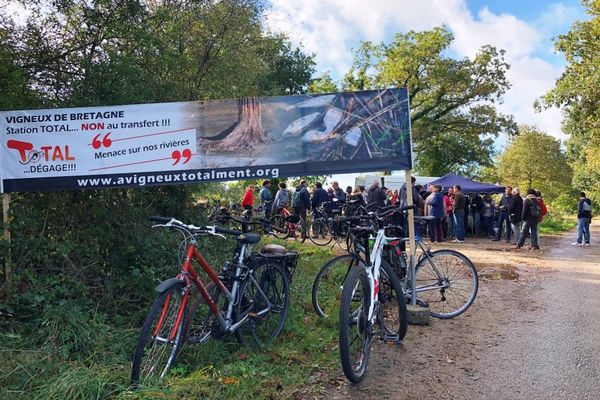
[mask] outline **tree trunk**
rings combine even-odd
[[[243,149],[251,149],[257,144],[261,144],[267,142],[261,123],[261,108],[260,103],[256,98],[238,99],[238,120],[237,124],[230,134],[225,138],[214,143],[210,148],[227,151]]]

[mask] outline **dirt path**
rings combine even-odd
[[[508,244],[481,239],[473,239],[457,248],[464,252],[475,262],[480,274],[480,291],[475,303],[463,316],[447,321],[433,319],[430,326],[422,327],[411,326],[404,344],[392,347],[382,344],[374,346],[367,376],[359,386],[350,385],[340,372],[316,397],[343,399],[559,399],[600,399],[600,261],[600,246],[582,247],[569,245],[577,236],[571,232],[563,236],[542,238],[542,251],[511,252]],[[592,243],[600,237],[600,224],[592,224]]]

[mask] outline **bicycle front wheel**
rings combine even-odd
[[[324,220],[316,219],[307,227],[307,233],[311,242],[319,246],[323,246],[327,245],[332,241],[332,237],[327,224]]]
[[[372,327],[368,320],[371,293],[370,282],[361,262],[350,271],[344,283],[340,307],[339,334],[339,342],[341,363],[345,376],[354,383],[358,383],[363,377],[366,371],[369,359],[373,333]]]
[[[445,319],[453,318],[465,312],[474,301],[478,291],[478,277],[476,269],[470,260],[463,254],[453,250],[444,249],[431,252],[428,256],[421,258],[416,267],[416,289],[418,298],[429,306],[431,315],[438,318]]]
[[[392,340],[398,342],[405,338],[408,328],[408,318],[406,300],[400,283],[395,271],[387,261],[382,260],[380,277],[379,292],[379,317],[382,333],[383,340]]]
[[[151,307],[143,326],[133,358],[131,382],[138,387],[150,384],[163,378],[174,364],[183,343],[183,333],[186,315],[185,310],[182,309],[185,290],[174,287],[158,295]]]
[[[283,329],[289,306],[289,286],[287,274],[279,264],[266,263],[258,266],[248,274],[247,279],[243,281],[240,287],[240,294],[235,313],[235,321],[247,320],[236,331],[236,336],[242,345],[250,342],[258,347],[262,347],[276,338]]]
[[[341,298],[343,283],[351,268],[358,264],[358,258],[352,254],[346,254],[332,259],[322,266],[314,281],[312,289],[312,301],[315,312],[321,317],[325,318],[338,313]]]

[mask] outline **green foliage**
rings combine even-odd
[[[531,126],[521,125],[519,129],[519,135],[513,139],[508,147],[500,156],[498,166],[498,172],[504,184],[514,186],[519,186],[523,191],[529,188],[534,188],[541,191],[546,198],[551,201],[556,198],[562,193],[571,193],[570,185],[572,173],[570,166],[566,163],[566,159],[560,148],[560,142],[551,136],[546,134]]]
[[[327,71],[320,76],[312,80],[308,88],[308,93],[330,93],[339,91],[338,85],[334,81],[331,76],[329,72]]]
[[[596,0],[581,0],[586,9],[590,19],[576,22],[568,33],[558,36],[555,42],[555,49],[564,54],[567,61],[567,66],[561,77],[556,82],[556,86],[542,98],[539,107],[557,106],[562,108],[565,118],[562,129],[570,136],[567,145],[567,156],[574,171],[573,180],[573,186],[588,193],[588,196],[596,200],[600,200],[600,121],[600,97],[597,90],[600,79],[600,55],[598,51],[600,44],[600,3]]]
[[[557,211],[549,210],[549,213],[545,217],[541,224],[539,225],[540,233],[545,234],[556,234],[568,231],[575,227],[577,224],[576,220],[566,217],[561,213]]]
[[[450,171],[462,173],[481,166],[491,166],[494,140],[500,133],[515,134],[516,127],[512,119],[497,112],[495,105],[510,86],[506,78],[506,72],[509,67],[504,60],[504,51],[499,51],[490,46],[483,46],[474,58],[457,60],[445,55],[453,40],[452,34],[446,28],[436,28],[429,31],[418,32],[412,31],[405,34],[397,34],[391,43],[375,45],[366,41],[356,53],[353,66],[345,76],[343,84],[345,89],[356,90],[400,86],[408,87],[411,98],[411,120],[416,160],[416,170],[423,175],[440,176]]]

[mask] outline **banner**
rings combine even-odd
[[[412,165],[408,94],[405,88],[384,90],[311,95],[247,98],[235,100],[131,105],[99,107],[0,112],[0,131],[2,138],[0,153],[1,179],[0,192],[18,192],[58,190],[74,190],[172,184],[191,184],[203,182],[372,171],[410,169]]]

